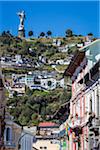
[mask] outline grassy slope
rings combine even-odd
[[[47,120],[46,116],[49,115],[51,115],[56,112],[56,111],[60,106],[62,104],[69,99],[70,95],[70,92],[67,91],[60,88],[57,89],[50,92],[37,91],[33,91],[27,90],[24,96],[20,98],[15,96],[13,99],[9,99],[8,103],[8,107],[9,105],[15,107],[14,109],[10,109],[10,113],[15,116],[15,121],[19,123],[19,124],[26,125],[36,124],[36,125],[42,120]],[[63,59],[67,57],[68,55],[68,53],[60,53],[56,52],[56,48],[52,46],[50,47],[47,45],[51,44],[53,39],[46,39],[46,38],[27,40],[18,41],[15,39],[7,37],[0,37],[0,44],[1,42],[0,49],[0,55],[6,55],[10,54],[12,55],[17,54],[21,54],[25,56],[25,57],[29,57],[33,59],[33,60],[37,60],[38,59],[38,55],[37,54],[41,53],[49,59],[55,61],[58,59]],[[75,38],[77,37],[73,38],[68,38],[66,39],[60,38],[62,41],[62,45],[64,45],[70,43],[76,43],[80,42],[80,38],[79,37]],[[29,56],[28,49],[30,47],[31,47],[35,50],[36,54],[36,56],[34,57],[30,55]],[[47,65],[45,65],[41,68],[38,69],[42,70],[46,70],[51,71],[53,70],[51,66]],[[5,71],[6,74],[11,74],[15,71],[12,69],[7,68],[9,69],[4,69],[3,72]],[[66,69],[66,65],[58,65],[57,68],[58,69],[62,71]],[[44,104],[42,104],[43,101],[47,101],[46,104],[46,109]],[[21,73],[23,71],[21,70],[15,70],[19,73]],[[59,73],[57,78],[61,78],[61,73],[59,76]],[[39,109],[40,107],[41,111],[39,113]],[[6,41],[10,41],[10,43],[8,42]],[[71,50],[74,51],[75,49]],[[40,99],[40,104],[39,102]]]

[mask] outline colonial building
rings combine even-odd
[[[69,131],[67,127],[71,128],[70,129],[70,133],[68,135],[69,146],[68,149],[71,150],[95,150],[93,149],[99,150],[100,143],[99,138],[100,140],[100,81],[99,76],[100,66],[99,68],[100,60],[100,40],[97,40],[93,42],[77,51],[72,59],[70,64],[66,70],[65,73],[66,76],[70,76],[72,81],[72,97],[70,103],[70,115],[67,121],[66,120],[66,125],[67,131]]]
[[[21,126],[20,126],[12,121],[12,117],[7,113],[5,115],[5,123],[4,138],[4,146],[5,150],[18,150],[18,141],[21,136],[22,130]]]
[[[59,134],[59,125],[52,122],[41,122],[38,127],[38,132],[36,138],[37,138],[37,142],[35,143],[33,143],[33,147],[35,147],[32,149],[41,150],[59,150],[60,148],[60,143],[58,139],[57,138]]]

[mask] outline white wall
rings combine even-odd
[[[29,134],[24,133],[20,136],[23,136],[21,140],[21,150],[32,150],[33,136]]]
[[[91,111],[90,104],[90,98],[92,100],[92,112],[95,113],[96,117],[99,117],[100,115],[100,91],[99,82],[96,84],[95,82],[94,85],[90,87],[91,88],[87,90],[85,96],[86,102],[85,103],[85,107],[86,107],[88,112],[90,112]]]
[[[51,141],[49,140],[38,140],[37,142],[32,145],[39,150],[58,150],[60,149],[60,144],[58,143],[53,143],[51,139]],[[46,148],[47,149],[45,149],[45,148]]]

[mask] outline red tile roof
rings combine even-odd
[[[57,127],[58,125],[58,124],[51,122],[41,122],[39,125],[39,127]]]

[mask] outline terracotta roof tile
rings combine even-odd
[[[41,122],[39,125],[39,127],[53,127],[58,126],[58,124],[51,122]]]

